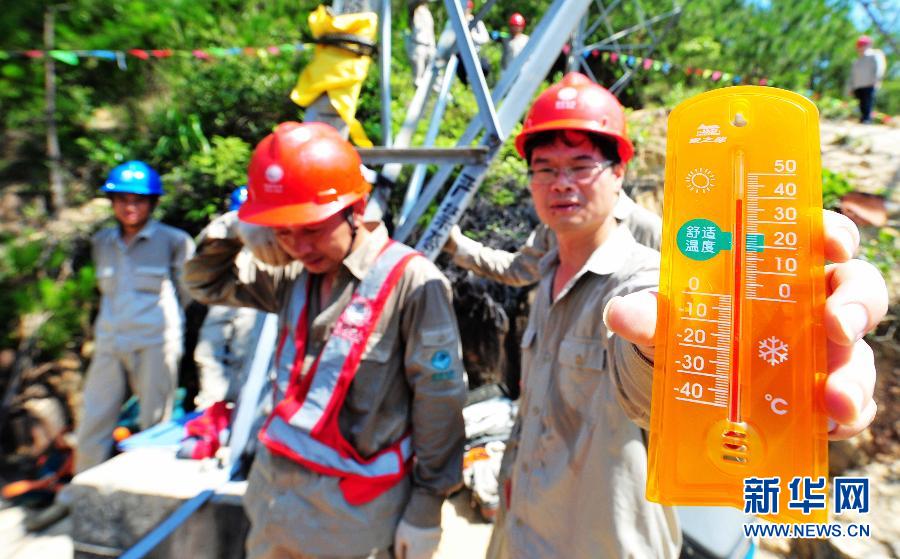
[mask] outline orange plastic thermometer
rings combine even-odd
[[[824,304],[822,205],[818,112],[814,104],[800,95],[770,87],[740,86],[703,93],[679,105],[670,115],[668,127],[663,237],[649,455],[648,499],[670,505],[731,505],[777,521],[825,522],[827,510],[788,507],[796,477],[809,477],[813,489],[827,477],[827,417],[821,405],[826,367],[825,338],[822,319]],[[764,507],[747,507],[748,487],[754,497],[773,500]],[[811,488],[795,486],[793,498],[808,495]],[[759,495],[764,480],[767,495]]]

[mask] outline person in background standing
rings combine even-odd
[[[504,71],[521,52],[529,40],[529,36],[523,32],[527,22],[522,14],[516,12],[511,15],[509,20],[510,36],[504,40],[503,47],[503,53],[501,61],[501,66]]]
[[[406,46],[408,55],[412,66],[414,81],[417,88],[420,84],[430,61],[435,56],[436,48],[434,21],[433,17],[427,5],[427,0],[411,0],[409,17],[410,29]]]
[[[872,122],[871,114],[874,106],[876,94],[881,85],[886,69],[886,61],[884,53],[880,50],[873,47],[873,39],[865,34],[857,38],[856,47],[859,56],[855,59],[852,65],[849,82],[849,87],[859,102],[860,122],[868,124]]]
[[[77,443],[75,472],[79,473],[106,461],[113,446],[112,434],[118,420],[121,406],[130,391],[138,396],[140,404],[139,424],[143,430],[168,419],[171,414],[180,359],[183,352],[184,308],[190,300],[182,283],[183,264],[194,254],[195,245],[188,233],[152,220],[151,215],[164,189],[159,174],[142,161],[129,161],[114,168],[100,190],[110,197],[117,225],[100,231],[92,238],[92,250],[101,297],[100,308],[95,324],[95,351],[85,379],[81,417],[76,434]]]
[[[491,70],[491,66],[486,57],[480,54],[481,48],[490,41],[490,37],[484,22],[480,20],[473,24],[474,16],[472,12],[474,5],[473,1],[469,0],[466,5],[465,13],[471,36],[482,71],[482,73],[486,79],[490,76]],[[458,73],[461,82],[465,85],[469,83],[467,74],[464,66],[461,62],[458,66]]]

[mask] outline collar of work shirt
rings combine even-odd
[[[622,267],[626,260],[632,245],[636,242],[626,226],[617,225],[607,239],[595,250],[577,273],[571,278],[560,292],[554,303],[562,299],[585,273],[589,272],[599,275],[609,275],[614,273]],[[549,284],[552,290],[552,278],[559,261],[558,247],[553,247],[540,261],[539,266],[540,274]]]

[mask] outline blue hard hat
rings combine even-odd
[[[153,168],[141,161],[128,161],[113,168],[100,190],[105,193],[130,193],[142,195],[154,195],[158,196],[163,194],[163,188],[160,176]]]
[[[246,185],[242,185],[234,189],[231,194],[230,197],[229,211],[234,211],[238,210],[241,206],[247,199],[248,193]]]

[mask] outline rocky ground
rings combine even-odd
[[[872,538],[855,540],[839,539],[805,542],[770,540],[763,542],[763,557],[836,557],[843,558],[900,557],[900,391],[900,331],[897,327],[900,316],[897,303],[900,269],[886,269],[892,292],[892,314],[875,336],[869,336],[878,358],[879,382],[876,390],[879,412],[873,428],[851,441],[831,445],[831,474],[865,476],[872,480],[872,514],[856,520],[872,524]],[[459,269],[447,268],[456,285],[457,311],[473,337],[466,340],[467,366],[475,382],[507,381],[514,388],[517,384],[517,341],[527,313],[528,291],[504,287],[471,278]],[[900,128],[880,125],[863,126],[849,121],[823,121],[822,130],[823,167],[847,176],[857,191],[883,197],[887,227],[897,228],[900,196]],[[640,153],[629,176],[629,186],[634,197],[648,207],[659,209],[664,160],[665,113],[656,110],[636,112],[630,116],[634,128],[643,130],[638,141]],[[64,521],[38,534],[26,534],[22,527],[29,512],[17,507],[0,509],[0,541],[4,542],[1,555],[18,558],[71,556],[72,548]],[[522,241],[536,221],[527,208],[527,193],[518,191],[518,203],[501,211],[487,205],[476,208],[465,216],[462,228],[488,231],[482,240],[495,247],[512,248]],[[481,557],[491,529],[469,509],[467,493],[462,493],[445,506],[442,558]],[[34,234],[83,234],[103,214],[105,201],[97,201],[69,213]],[[0,224],[10,224],[27,212],[19,200],[7,196],[0,204]],[[31,387],[32,392],[43,397],[60,386],[71,386],[69,377],[63,383],[44,380],[45,389]],[[876,227],[864,228],[866,239],[878,234]],[[494,336],[482,335],[488,329],[499,333]],[[900,251],[895,236],[892,251]],[[62,398],[77,402],[77,394]],[[44,378],[33,372],[29,378]]]

